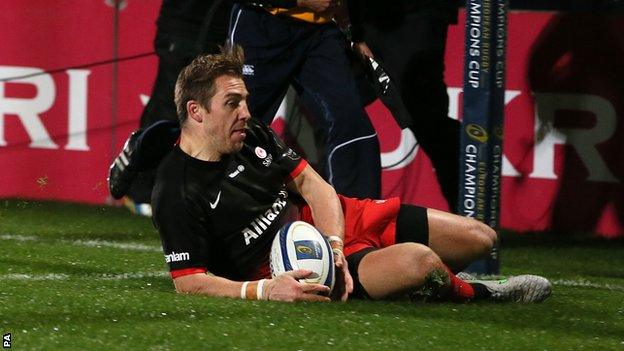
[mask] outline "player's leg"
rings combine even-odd
[[[400,243],[418,243],[429,247],[442,261],[445,265],[456,271],[460,270],[475,260],[487,254],[496,240],[496,233],[488,226],[476,220],[433,209],[418,206],[401,204],[399,198],[392,198],[384,200],[359,200],[340,196],[345,220],[345,240],[347,256],[368,246],[380,248]]]
[[[412,206],[418,213],[405,212],[398,198],[392,198],[385,200],[356,199],[339,196],[345,218],[345,249],[350,271],[354,279],[356,289],[355,294],[377,299],[397,296],[414,291],[426,285],[436,295],[444,295],[445,290],[455,300],[464,301],[474,297],[474,292],[471,286],[455,277],[433,250],[426,246],[427,238],[427,217],[425,208]],[[417,236],[403,234],[400,238],[403,242],[397,243],[398,226],[406,226],[409,233],[421,233]],[[304,207],[301,218],[309,221],[311,217],[311,210]],[[417,217],[417,221],[405,220],[397,223],[397,217],[401,218],[405,216]]]
[[[465,281],[454,275],[445,259],[457,265],[465,264],[488,251],[495,239],[493,231],[462,217],[411,205],[401,205],[398,198],[383,200],[361,200],[339,196],[345,219],[345,253],[355,285],[355,295],[368,296],[375,299],[386,298],[413,292],[426,285],[439,295],[445,295],[456,301],[466,301],[474,299],[490,299],[498,301],[540,302],[550,295],[550,283],[542,277],[528,275],[513,277],[503,282]],[[303,207],[300,219],[313,223],[310,207]],[[431,240],[434,247],[443,246],[439,253],[427,245]],[[465,235],[470,234],[467,241]]]
[[[428,247],[437,255],[444,264],[450,268],[447,272],[451,282],[452,290],[461,292],[460,297],[471,299],[489,299],[495,301],[539,302],[551,295],[551,283],[543,277],[532,275],[520,275],[497,281],[470,280],[464,281],[454,275],[450,270],[459,271],[475,260],[487,254],[496,240],[496,233],[488,226],[475,220],[441,211],[408,205],[401,205],[397,215],[396,230],[394,234],[394,242],[408,242],[427,243]],[[391,243],[393,238],[387,238],[384,242]]]
[[[505,302],[541,302],[551,294],[551,285],[549,281],[542,277],[531,275],[523,275],[497,281],[464,281],[452,273],[444,264],[438,255],[425,245],[414,243],[401,243],[375,250],[363,250],[348,257],[349,265],[353,275],[356,288],[355,292],[373,299],[382,299],[395,297],[416,292],[426,292],[429,297],[440,298],[447,298],[453,301],[462,302],[487,299],[492,301]]]
[[[444,263],[456,271],[464,268],[469,264],[487,254],[496,240],[496,232],[486,225],[473,219],[456,215],[442,211],[404,204],[401,207],[397,216],[396,242],[415,242],[427,245],[441,258]]]
[[[270,14],[263,9],[245,5],[234,5],[231,18],[229,38],[230,42],[241,46],[245,53],[245,65],[243,71],[245,84],[250,94],[248,98],[248,105],[252,117],[259,119],[268,124],[272,122],[298,66],[299,67],[305,44],[300,28],[292,25],[291,21]]]
[[[497,235],[495,231],[487,225],[472,218],[464,217],[433,209],[427,209],[427,213],[429,228],[429,242],[428,246],[441,257],[444,262],[453,269],[460,270],[476,260],[485,257],[497,240]]]
[[[345,52],[344,38],[334,25],[319,26],[296,81],[304,91],[304,104],[312,103],[317,106],[310,109],[318,114],[317,118],[323,119],[327,134],[326,154],[327,162],[327,179],[336,189],[338,193],[348,196],[360,198],[379,198],[381,187],[381,167],[379,145],[376,133],[361,104]]]
[[[436,271],[442,273],[443,281],[439,288],[444,290],[449,288],[448,279],[445,275],[445,268],[440,258],[431,249],[424,245],[415,243],[402,243],[375,250],[359,252],[349,256],[349,266],[356,280],[356,293],[362,293],[373,299],[379,299],[390,298],[408,294],[415,291],[424,285],[429,277]]]

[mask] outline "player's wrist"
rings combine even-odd
[[[341,254],[343,253],[344,245],[343,240],[340,236],[332,235],[327,237],[327,239],[334,254],[340,253]]]
[[[240,298],[250,300],[267,300],[268,296],[265,292],[267,279],[262,279],[258,281],[246,281],[242,283],[240,293]]]
[[[332,251],[333,254],[337,256],[345,255],[344,254],[344,253],[342,249],[337,248],[333,248]]]
[[[338,242],[343,243],[343,240],[341,236],[335,235],[329,235],[328,234],[327,239],[330,243],[334,242]]]
[[[275,279],[268,279],[265,281],[263,295],[264,300],[271,300],[271,294],[276,282]]]

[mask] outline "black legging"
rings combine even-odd
[[[405,105],[412,119],[412,130],[422,148],[430,158],[436,171],[436,175],[451,210],[455,211],[458,194],[459,146],[459,133],[460,123],[456,120],[448,118],[448,104],[449,100],[444,79],[444,56],[448,25],[448,19],[422,16],[416,12],[405,14],[391,26],[365,24],[366,34],[366,42],[377,59],[382,63],[400,91]]]

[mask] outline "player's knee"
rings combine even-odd
[[[401,246],[401,258],[400,260],[401,270],[410,281],[419,282],[430,272],[443,266],[443,264],[439,256],[428,247],[424,245],[410,242],[410,243],[397,244]]]
[[[468,230],[471,238],[473,238],[475,245],[479,251],[485,254],[491,250],[495,243],[497,239],[497,234],[492,228],[485,224],[476,220],[471,220],[469,226]]]

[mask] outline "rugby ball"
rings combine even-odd
[[[302,221],[289,222],[281,228],[273,240],[270,257],[270,265],[272,277],[291,270],[304,269],[310,270],[314,273],[301,281],[308,283],[314,283],[326,285],[332,290],[335,282],[334,261],[333,254],[329,242],[314,226]]]

